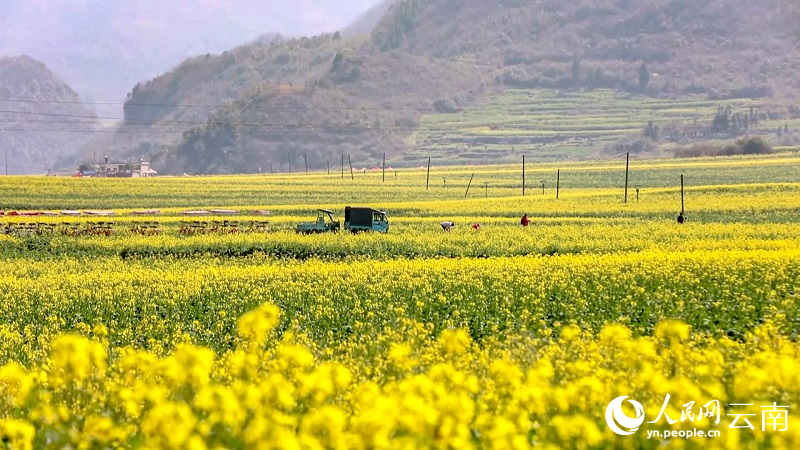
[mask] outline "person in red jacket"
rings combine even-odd
[[[530,221],[527,215],[528,214],[524,214],[520,222],[523,227],[527,227],[529,225]]]

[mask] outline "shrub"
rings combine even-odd
[[[760,154],[769,154],[774,153],[774,150],[769,142],[763,138],[758,136],[751,136],[723,146],[709,143],[696,144],[685,148],[676,149],[674,153],[675,157],[682,158],[721,156]]]

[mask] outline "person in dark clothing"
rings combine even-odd
[[[685,222],[685,218],[683,214],[683,212],[680,212],[677,218],[677,222],[680,224],[682,224]]]
[[[529,225],[530,221],[527,215],[528,214],[524,214],[520,222],[523,227],[527,227]]]
[[[448,232],[452,229],[451,228],[455,226],[454,222],[450,221],[445,221],[440,224],[442,226],[443,230]]]

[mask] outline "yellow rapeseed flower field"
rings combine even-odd
[[[376,173],[356,174],[356,181],[325,174],[131,180],[0,179],[2,209],[115,208],[115,236],[0,235],[0,448],[330,449],[449,448],[720,448],[800,448],[800,428],[794,425],[800,398],[800,240],[800,187],[796,154],[765,157],[637,162],[634,183],[643,186],[637,202],[632,189],[623,204],[618,162],[529,166],[531,176],[545,181],[545,196],[533,185],[523,198],[512,166],[437,169],[434,176],[448,180],[425,191],[425,172],[404,170],[384,180]],[[342,211],[345,205],[369,205],[389,211],[390,234],[297,235],[290,229],[322,206]],[[270,209],[270,231],[180,235],[183,209]],[[131,234],[128,210],[159,207],[160,236]],[[674,222],[680,207],[679,173],[687,173],[687,223]],[[88,221],[94,218],[4,217],[1,223]],[[556,168],[564,169],[558,200],[549,177]],[[466,199],[462,188],[473,171],[480,180]],[[457,222],[451,233],[440,229],[442,219]],[[518,218],[527,211],[532,225],[521,227]],[[243,213],[236,220],[258,220]]]

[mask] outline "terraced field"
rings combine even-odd
[[[508,161],[517,160],[523,153],[535,161],[568,160],[584,160],[602,155],[607,146],[626,138],[640,139],[644,128],[650,121],[664,129],[676,126],[709,129],[719,106],[731,107],[733,111],[748,111],[750,107],[781,115],[762,120],[758,126],[758,133],[767,135],[777,141],[775,133],[778,127],[788,126],[790,130],[800,130],[800,118],[793,118],[788,109],[768,100],[729,100],[713,101],[700,96],[681,99],[659,99],[604,90],[585,92],[564,92],[544,90],[508,90],[505,94],[494,97],[490,103],[465,109],[459,112],[428,115],[423,118],[415,136],[416,150],[404,157],[406,162],[414,162],[431,157],[436,163],[445,164],[485,163],[499,160]],[[668,156],[674,144],[665,138],[653,156]]]

